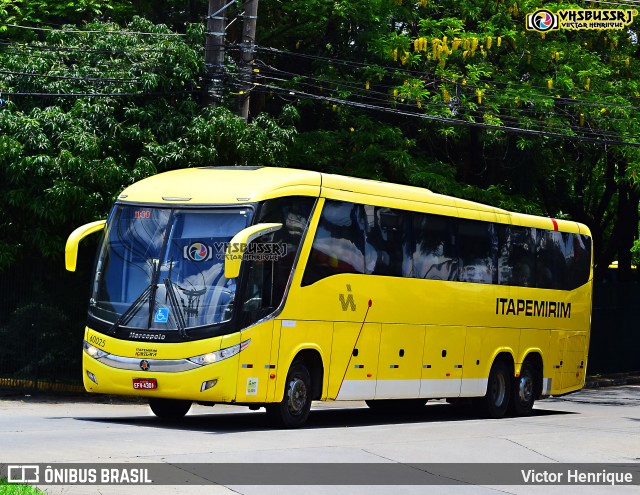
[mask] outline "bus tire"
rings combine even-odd
[[[502,361],[494,361],[489,375],[486,395],[478,400],[478,404],[480,412],[485,418],[498,419],[504,417],[508,409],[511,396],[510,390],[511,380],[509,369],[507,365]]]
[[[518,416],[527,416],[531,415],[536,395],[536,385],[537,377],[536,368],[528,362],[524,362],[521,368],[520,376],[513,379],[512,394],[510,408],[512,413]]]
[[[169,399],[151,398],[148,402],[153,413],[159,418],[167,420],[177,420],[183,418],[187,413],[192,405],[192,401],[185,400]]]
[[[287,375],[283,400],[280,403],[268,405],[266,409],[269,419],[278,426],[286,428],[298,428],[305,424],[309,416],[312,399],[312,391],[311,376],[305,362],[301,360],[296,360],[292,364]]]

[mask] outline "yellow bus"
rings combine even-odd
[[[187,413],[192,403],[245,405],[253,409],[265,407],[272,421],[286,427],[299,427],[307,421],[312,401],[364,400],[372,408],[393,409],[424,406],[429,398],[471,399],[486,418],[530,414],[536,399],[576,391],[584,385],[590,329],[592,281],[592,245],[589,228],[576,222],[518,214],[418,188],[302,170],[253,167],[209,167],[166,172],[137,182],[121,192],[107,220],[81,226],[70,235],[65,250],[67,270],[75,270],[79,240],[94,232],[103,232],[91,289],[83,354],[83,381],[88,392],[146,397],[157,417],[177,419]]]

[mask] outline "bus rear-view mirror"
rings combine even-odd
[[[65,264],[66,270],[73,272],[76,270],[78,251],[80,241],[89,235],[103,230],[107,220],[101,220],[89,223],[75,229],[70,235],[67,240],[65,248]]]
[[[224,276],[229,279],[238,277],[240,270],[243,257],[247,245],[257,238],[264,235],[274,232],[282,228],[282,223],[261,223],[246,228],[237,233],[231,240],[225,252]]]

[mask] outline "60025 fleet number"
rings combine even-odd
[[[89,341],[90,343],[99,347],[104,347],[106,344],[105,340],[101,338],[94,335],[91,335],[89,339]]]

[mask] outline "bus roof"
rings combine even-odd
[[[189,205],[236,204],[244,204],[287,195],[319,196],[321,177],[318,172],[281,168],[232,166],[234,167],[212,167],[190,168],[171,171],[152,176],[135,183],[125,189],[119,198],[128,202],[141,202],[153,204],[174,203]]]
[[[289,168],[231,166],[227,167],[207,167],[183,169],[162,173],[139,181],[126,188],[119,197],[119,201],[152,204],[212,205],[244,204],[284,196],[320,196],[340,200],[376,204],[399,208],[412,209],[476,219],[481,219],[526,226],[590,235],[586,226],[572,222],[509,212],[503,209],[435,193],[427,189],[377,181]]]

